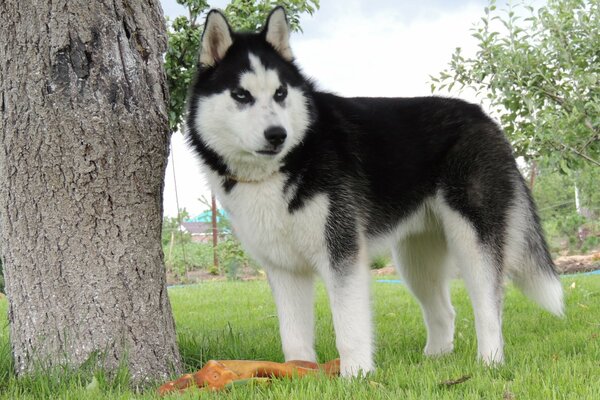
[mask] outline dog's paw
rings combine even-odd
[[[480,352],[478,355],[478,359],[482,362],[489,367],[496,367],[502,365],[504,362],[504,356],[502,350],[498,349],[494,351]]]
[[[374,363],[370,360],[361,360],[347,359],[341,358],[340,363],[340,376],[347,378],[351,378],[365,376],[375,370]]]
[[[427,344],[424,350],[424,354],[428,357],[439,357],[453,352],[453,342],[447,342],[445,343],[427,343]]]

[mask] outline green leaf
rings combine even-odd
[[[477,42],[478,49],[475,55],[453,53],[446,69],[430,78],[432,91],[441,91],[457,83],[472,88],[480,98],[487,98],[511,142],[516,144],[531,157],[564,173],[596,160],[600,152],[597,137],[600,111],[600,59],[597,54],[600,35],[600,2],[588,0],[551,0],[535,13],[531,0],[526,0],[505,10],[497,10],[493,1],[483,11],[483,16],[471,31],[471,35]],[[492,20],[505,27],[502,31],[491,31]],[[564,149],[586,149],[593,157],[571,150]]]

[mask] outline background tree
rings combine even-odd
[[[597,246],[600,226],[596,218],[600,210],[598,200],[598,184],[593,177],[600,178],[600,2],[593,0],[548,0],[547,5],[536,10],[525,2],[516,7],[509,3],[504,10],[497,10],[496,2],[492,0],[479,23],[474,26],[472,35],[478,42],[478,51],[473,57],[465,57],[459,47],[455,50],[447,69],[432,78],[432,91],[450,89],[457,86],[474,90],[481,99],[489,103],[504,129],[518,156],[522,156],[527,163],[532,187],[537,174],[546,187],[535,188],[534,192],[553,243],[564,242],[564,235],[568,235],[570,243],[577,242],[581,249]],[[551,188],[559,189],[559,193],[550,193]]]
[[[577,210],[575,195],[575,184],[572,178],[566,174],[552,171],[547,168],[540,168],[533,191],[551,248],[556,253],[573,252],[578,254],[600,249],[600,221],[598,217],[600,210],[600,190],[598,190],[598,182],[600,182],[600,168],[590,168],[578,170],[577,184],[580,194],[579,201],[581,210]]]
[[[166,376],[180,365],[172,315],[166,290],[161,239],[162,193],[168,145],[167,88],[162,62],[166,41],[163,13],[157,0],[134,2],[123,0],[22,1],[2,0],[0,6],[0,233],[9,307],[10,334],[16,371],[20,374],[42,366],[65,365],[77,366],[95,357],[109,370],[125,364],[135,382]]]
[[[493,0],[485,10],[485,15],[472,31],[478,43],[478,51],[474,57],[464,57],[459,47],[453,54],[448,68],[432,79],[432,90],[439,90],[457,85],[473,89],[481,96],[485,96],[500,117],[500,121],[518,154],[528,160],[535,160],[553,168],[561,167],[565,171],[579,169],[586,165],[600,167],[600,2],[593,0],[549,0],[547,4],[536,12],[532,6],[513,7],[510,2],[507,9],[499,12]]]

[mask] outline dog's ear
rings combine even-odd
[[[233,44],[232,31],[224,15],[219,10],[211,10],[207,15],[204,29],[201,41],[201,47],[199,60],[201,65],[210,67],[214,66],[221,61],[232,44]]]
[[[267,19],[263,33],[264,33],[266,41],[271,44],[284,59],[288,61],[293,61],[293,55],[289,44],[290,30],[284,8],[280,6],[273,9]]]

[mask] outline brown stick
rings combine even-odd
[[[211,221],[212,225],[213,247],[213,263],[216,269],[220,268],[219,267],[219,262],[217,249],[218,245],[218,240],[217,217],[217,213],[216,200],[215,195],[211,192],[211,206],[212,216]]]

